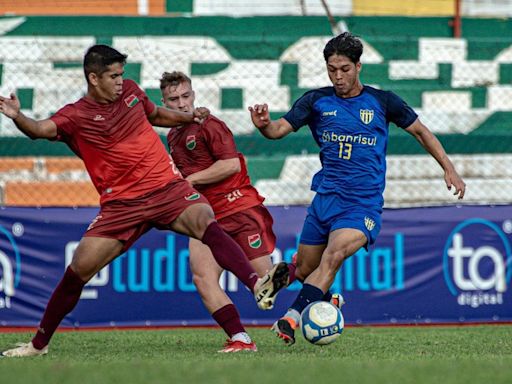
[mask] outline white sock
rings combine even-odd
[[[231,339],[233,341],[239,341],[248,344],[250,344],[252,341],[249,335],[245,332],[239,332],[232,336]]]

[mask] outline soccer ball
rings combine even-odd
[[[338,338],[342,332],[344,327],[344,319],[340,309],[328,302],[322,301],[318,301],[310,304],[303,310],[300,320],[300,328],[305,339],[311,343],[317,345],[325,345],[333,343]]]

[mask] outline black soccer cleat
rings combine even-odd
[[[281,338],[289,347],[295,343],[295,335],[294,337],[295,332],[292,326],[289,321],[284,318],[281,318],[274,323],[271,330],[275,332],[278,337]]]

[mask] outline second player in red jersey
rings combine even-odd
[[[167,137],[168,146],[177,166],[181,173],[199,191],[208,199],[214,210],[217,219],[230,215],[261,204],[264,200],[251,184],[244,157],[236,148],[232,133],[223,121],[214,116],[210,115],[201,124],[193,123],[169,130]],[[200,172],[204,171],[213,166],[221,168],[213,164],[220,160],[231,160],[235,164],[239,164],[240,170],[222,179],[209,170],[201,174]],[[169,100],[166,105],[170,104]]]
[[[213,207],[216,218],[221,226],[241,247],[257,273],[261,276],[273,267],[270,256],[275,246],[275,236],[272,229],[272,216],[262,204],[264,199],[251,184],[244,157],[237,150],[232,133],[223,121],[211,115],[201,123],[187,123],[171,129],[167,137],[169,148],[178,168],[187,181],[205,196]],[[219,284],[219,278],[223,270],[211,255],[209,248],[196,240],[190,239],[190,260],[194,281],[205,306],[229,337],[222,352],[235,352],[239,350],[255,350],[256,347],[240,322],[240,317],[236,308]],[[194,111],[195,96],[190,78],[180,72],[164,73],[160,81],[163,102],[168,108],[182,112]],[[278,263],[272,270],[275,276],[287,274],[286,266]]]

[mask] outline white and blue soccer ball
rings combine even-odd
[[[300,320],[300,328],[305,339],[311,343],[317,345],[325,345],[333,343],[340,335],[344,328],[344,318],[339,308],[329,302],[321,301],[310,303],[303,311]]]

